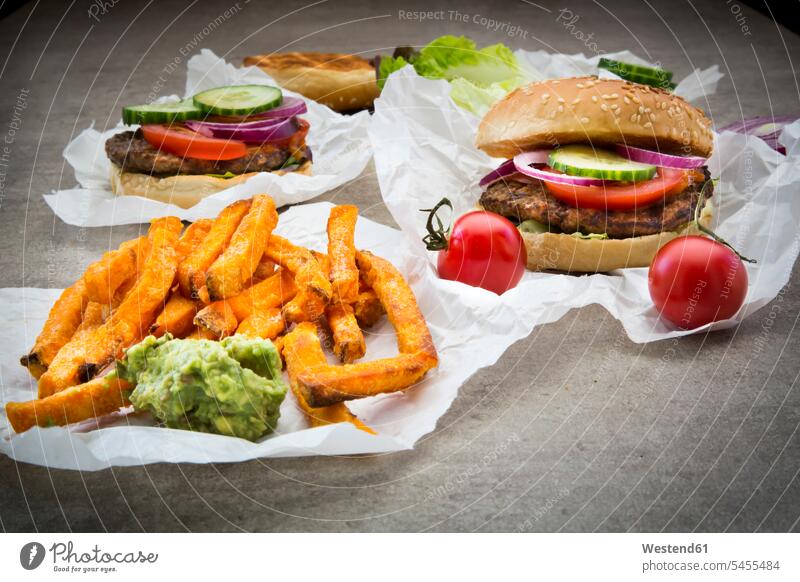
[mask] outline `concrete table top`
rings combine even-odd
[[[800,390],[796,386],[800,365],[798,271],[780,296],[735,330],[640,346],[628,341],[619,324],[600,307],[579,309],[512,346],[495,365],[476,374],[463,388],[450,410],[412,452],[351,458],[267,459],[238,464],[149,466],[82,473],[27,466],[0,457],[0,525],[3,530],[140,531],[420,531],[604,531],[800,531]],[[800,38],[738,2],[496,2],[465,0],[456,9],[430,1],[379,2],[333,0],[289,5],[243,0],[143,3],[78,1],[74,3],[30,2],[0,21],[1,70],[0,129],[6,140],[0,208],[0,287],[64,287],[104,251],[139,232],[137,226],[83,229],[65,225],[46,207],[41,194],[77,183],[60,153],[70,139],[94,120],[102,125],[119,114],[115,101],[140,102],[151,92],[182,93],[186,65],[168,70],[173,59],[207,47],[237,64],[245,55],[282,50],[345,51],[373,55],[403,44],[422,45],[440,34],[467,34],[483,45],[502,41],[513,47],[570,53],[629,49],[683,76],[694,68],[719,64],[726,77],[703,106],[718,126],[744,116],[799,113],[800,93],[795,73],[800,57]],[[357,204],[368,218],[391,225],[371,165],[360,178],[319,199]],[[443,11],[421,22],[414,11]],[[14,106],[21,97],[26,107],[15,117]]]

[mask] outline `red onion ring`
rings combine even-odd
[[[219,131],[224,132],[229,131],[233,128],[242,129],[257,129],[270,127],[283,122],[286,119],[264,119],[255,121],[230,123],[224,122],[214,122],[191,120],[185,122],[186,125],[195,131],[210,131],[214,132]]]
[[[784,127],[800,118],[800,116],[790,116],[769,117],[765,116],[743,119],[723,127],[718,131],[730,131],[747,135],[752,135],[758,137],[763,140],[773,149],[783,154],[786,153],[785,147],[777,141]]]
[[[706,158],[695,156],[680,156],[670,155],[630,146],[619,144],[615,147],[616,153],[632,161],[663,167],[679,169],[689,169],[701,167],[706,164],[707,160]]]
[[[561,174],[546,170],[531,167],[530,164],[536,163],[538,164],[547,163],[549,154],[549,151],[543,150],[529,152],[519,154],[513,158],[513,162],[517,171],[528,176],[547,182],[586,186],[603,185],[604,181],[600,179],[577,176],[572,176],[565,174]]]
[[[252,116],[253,119],[277,119],[291,117],[307,113],[307,107],[305,101],[296,97],[287,96],[283,98],[283,103],[279,106],[256,115]]]
[[[480,180],[479,185],[482,188],[486,187],[495,182],[511,174],[516,173],[516,169],[513,160],[508,160],[504,162],[494,170],[485,176]]]
[[[284,140],[293,135],[299,129],[295,117],[279,120],[269,120],[269,124],[264,121],[239,124],[209,123],[193,121],[187,121],[185,125],[200,133],[210,128],[215,138],[239,140],[248,143],[266,143]]]

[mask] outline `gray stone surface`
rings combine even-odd
[[[797,272],[781,297],[733,331],[641,346],[630,343],[615,320],[597,306],[575,311],[512,346],[496,365],[473,376],[437,427],[413,451],[368,457],[264,460],[228,465],[158,465],[81,474],[24,465],[0,458],[0,524],[4,530],[141,531],[327,530],[336,531],[439,530],[783,531],[800,529],[800,405],[797,319],[799,298]],[[422,44],[442,33],[468,34],[483,43],[504,41],[515,47],[567,52],[629,49],[663,63],[678,76],[718,62],[727,76],[705,107],[718,125],[746,115],[799,112],[798,86],[794,71],[800,56],[799,38],[736,2],[483,2],[467,0],[456,5],[468,22],[449,19],[421,23],[403,18],[399,11],[452,9],[443,2],[324,2],[313,5],[268,2],[106,3],[69,3],[31,2],[0,22],[0,46],[5,57],[0,72],[0,131],[7,136],[17,95],[24,90],[25,109],[9,149],[0,216],[0,286],[65,286],[109,246],[136,235],[139,226],[81,229],[62,224],[43,203],[42,192],[76,184],[60,153],[67,142],[94,119],[101,126],[116,122],[121,103],[143,101],[150,92],[182,92],[185,68],[163,74],[164,66],[196,45],[210,48],[234,62],[249,54],[277,50],[384,52],[399,44]],[[391,225],[371,167],[358,179],[322,199],[357,203],[368,217]],[[480,16],[520,26],[522,32],[511,38],[479,24]],[[569,30],[556,19],[563,8],[579,18]],[[219,20],[227,8],[235,13]]]

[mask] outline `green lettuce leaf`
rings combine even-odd
[[[496,102],[504,97],[511,91],[521,85],[524,81],[522,77],[514,77],[502,82],[496,82],[484,87],[478,85],[461,77],[451,81],[451,97],[456,104],[482,118]]]
[[[606,233],[599,234],[595,233],[586,234],[578,232],[576,232],[569,235],[582,240],[602,240],[610,238]]]
[[[378,85],[382,90],[387,78],[391,73],[411,64],[419,75],[432,79],[445,79],[452,83],[451,97],[459,106],[481,116],[497,101],[526,81],[526,76],[523,72],[510,48],[502,44],[496,44],[479,49],[474,41],[464,36],[445,35],[436,39],[410,57],[410,61],[403,57],[384,57],[380,59],[378,75]]]
[[[233,173],[229,171],[228,171],[224,174],[206,174],[207,176],[217,178],[228,179],[236,177],[236,174]]]
[[[518,229],[520,232],[534,234],[541,234],[545,233],[550,232],[548,226],[533,219],[529,219],[522,222],[518,225]]]
[[[447,35],[436,39],[422,49],[413,64],[417,73],[428,78],[443,78],[451,81],[458,78],[462,78],[484,87],[493,83],[506,81],[510,78],[520,76],[520,70],[512,51],[504,44],[496,44],[478,50],[474,41],[464,36],[458,37]]]
[[[379,89],[383,89],[387,79],[391,73],[400,69],[409,64],[403,57],[399,57],[395,58],[391,57],[381,57],[380,60],[379,70],[377,82]]]

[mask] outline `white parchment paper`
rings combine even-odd
[[[121,125],[107,131],[99,131],[93,127],[86,129],[67,145],[63,155],[72,168],[81,187],[59,191],[43,196],[56,215],[68,224],[83,226],[103,226],[146,222],[159,216],[174,215],[186,220],[213,217],[234,200],[265,192],[271,194],[278,206],[306,201],[335,188],[358,176],[369,161],[371,154],[367,133],[371,117],[366,111],[350,116],[342,115],[311,100],[305,99],[309,113],[302,115],[311,125],[307,140],[313,154],[313,175],[309,176],[289,173],[281,176],[269,173],[259,173],[246,182],[246,187],[233,193],[229,189],[208,197],[189,209],[145,198],[132,196],[115,196],[110,190],[109,174],[110,164],[104,150],[105,141],[112,135],[130,128]],[[206,89],[233,84],[276,84],[266,73],[255,67],[236,68],[206,49],[189,59],[185,97]],[[285,95],[303,97],[290,91],[284,91]]]
[[[479,179],[503,161],[491,158],[473,146],[479,119],[451,102],[448,82],[421,78],[409,66],[393,74],[377,102],[370,131],[377,175],[385,202],[417,256],[426,256],[421,242],[426,216],[417,209],[429,208],[446,195],[453,203],[457,215],[472,209],[480,197]],[[713,197],[717,232],[758,264],[747,266],[750,284],[745,306],[735,318],[712,324],[713,329],[729,328],[770,301],[787,282],[799,250],[797,225],[800,218],[800,156],[783,157],[758,139],[728,132],[716,137],[715,152],[708,164],[713,177],[720,178]],[[679,331],[660,321],[649,297],[646,267],[588,276],[527,272],[516,288],[500,296],[452,282],[442,308],[450,311],[449,321],[470,331],[469,338],[496,333],[503,347],[528,334],[535,325],[556,320],[570,309],[594,303],[604,306],[622,324],[631,341],[645,342],[707,331],[708,326],[692,331]],[[787,151],[797,152],[794,141],[800,121],[785,130]],[[567,74],[569,57],[561,55],[560,70]],[[434,254],[427,255],[429,270],[433,270]]]

